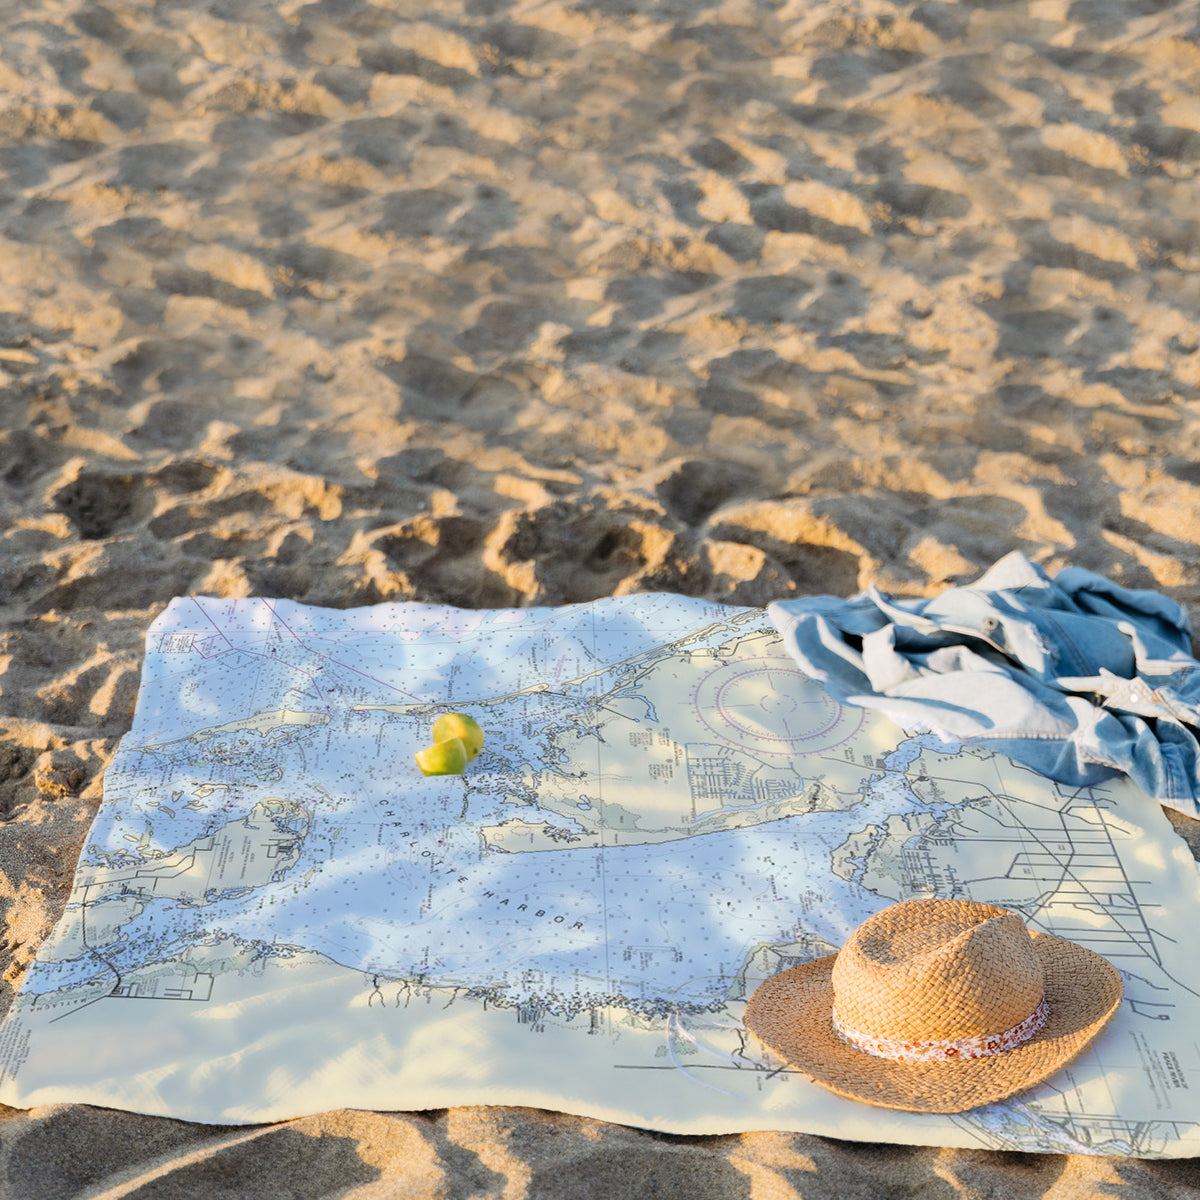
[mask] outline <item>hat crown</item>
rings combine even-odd
[[[887,1038],[924,1040],[965,1038],[1004,1032],[1028,1018],[1043,998],[1044,972],[1022,918],[998,906],[955,900],[913,900],[894,905],[862,923],[838,954],[832,969],[835,1008],[840,1022],[860,1032]]]

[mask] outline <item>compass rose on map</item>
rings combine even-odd
[[[791,658],[783,655],[731,661],[712,671],[693,689],[692,703],[700,722],[723,741],[754,753],[792,757],[819,752],[841,744],[857,734],[865,718],[862,710],[845,707],[797,667]]]

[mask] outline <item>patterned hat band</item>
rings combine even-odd
[[[1041,1029],[1048,1016],[1048,1007],[1044,995],[1037,1007],[1027,1018],[1004,1032],[953,1039],[896,1039],[881,1037],[849,1028],[841,1023],[835,1008],[831,1014],[834,1028],[840,1038],[853,1047],[871,1056],[905,1062],[964,1060],[996,1055],[1012,1049],[1028,1040]]]

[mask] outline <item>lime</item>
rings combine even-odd
[[[416,753],[414,757],[422,773],[427,776],[461,774],[464,770],[469,758],[467,747],[460,737],[451,737],[435,743]]]
[[[473,718],[463,713],[453,712],[444,714],[437,718],[432,727],[432,736],[434,743],[439,743],[447,739],[461,739],[466,747],[468,761],[473,760],[483,748],[484,740],[483,730]]]

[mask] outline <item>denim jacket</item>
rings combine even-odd
[[[1052,578],[1017,551],[1002,558],[977,581],[930,599],[895,601],[874,588],[849,599],[822,596],[775,602],[767,608],[796,663],[842,702],[879,709],[905,728],[931,729],[967,744],[992,748],[1054,780],[1076,786],[1098,783],[1124,773],[1155,799],[1194,817],[1200,816],[1200,664],[1191,654],[1189,618],[1183,607],[1155,591],[1127,589],[1082,568],[1068,568]]]

